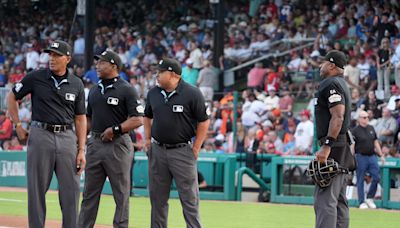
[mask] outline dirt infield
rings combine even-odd
[[[26,217],[18,216],[14,216],[0,215],[0,228],[12,228],[16,227],[21,228],[28,228],[28,218]],[[48,220],[47,218],[45,227],[48,228],[58,228],[62,227],[62,225],[61,221],[55,220]],[[7,192],[5,191],[16,192],[24,192],[28,191],[24,188],[1,187],[0,187],[0,191]],[[99,225],[95,225],[96,228],[109,228],[113,226]]]
[[[13,216],[6,216],[0,215],[0,228],[5,228],[15,227],[22,228],[29,227],[28,225],[28,221],[27,217]],[[58,228],[62,227],[61,221],[53,220],[46,220],[46,224],[45,227],[48,228]],[[96,228],[109,228],[113,226],[99,225],[95,225]]]

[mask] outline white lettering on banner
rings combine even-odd
[[[25,176],[26,175],[25,164],[26,164],[25,161],[0,161],[0,177],[6,177]]]
[[[291,159],[284,159],[284,164],[302,165],[307,165],[309,164],[311,160],[307,160]]]

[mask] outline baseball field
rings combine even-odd
[[[207,201],[203,200],[200,205],[201,219],[204,227],[217,228],[272,228],[276,227],[283,228],[309,228],[314,226],[314,219],[313,208],[310,206],[288,205],[283,205],[264,203],[255,203],[212,201]],[[350,227],[355,228],[398,228],[400,224],[400,211],[378,210],[360,210],[353,207],[350,211],[351,221]],[[0,227],[3,226],[13,227],[12,222],[6,222],[7,219],[27,220],[27,196],[26,192],[7,191],[0,191]],[[130,206],[130,227],[141,228],[145,228],[150,227],[150,204],[148,198],[138,197],[131,197]],[[111,225],[115,207],[112,196],[106,195],[102,195],[97,221],[97,224]],[[169,227],[174,228],[186,227],[184,221],[179,200],[175,199],[171,199],[169,213]],[[53,192],[47,194],[47,219],[57,223],[57,220],[61,220],[61,214],[59,206],[57,193]],[[52,225],[55,227],[60,227],[60,225]],[[19,222],[16,226],[20,227]]]

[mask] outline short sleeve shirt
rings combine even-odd
[[[145,110],[145,116],[153,120],[151,132],[151,136],[162,143],[172,144],[186,142],[195,136],[197,124],[207,120],[210,113],[206,107],[204,99],[199,89],[188,84],[181,79],[177,88],[170,93],[166,93],[166,91],[159,87],[155,87],[148,92]]]
[[[337,76],[335,77],[331,77],[324,80],[320,83],[319,89],[316,96],[315,103],[315,115],[317,127],[317,135],[318,139],[320,139],[327,136],[328,132],[329,124],[331,118],[330,109],[335,106],[340,104],[345,106],[345,114],[343,123],[339,134],[345,134],[349,127],[350,121],[351,102],[350,97],[350,93],[348,88],[343,77]]]
[[[22,98],[30,93],[32,97],[32,120],[53,124],[72,124],[76,115],[84,115],[86,111],[85,106],[84,86],[80,78],[68,72],[67,73],[67,77],[59,82],[55,79],[59,76],[54,75],[49,69],[43,69],[34,71],[26,75],[20,82],[16,83],[12,90],[17,100],[23,99]]]
[[[98,85],[91,88],[88,98],[87,116],[91,118],[91,131],[101,133],[107,128],[115,125],[119,125],[130,117],[137,116],[143,116],[144,108],[139,100],[136,90],[126,81],[118,77],[113,79],[113,83],[104,87],[100,80]]]

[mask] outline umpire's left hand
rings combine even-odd
[[[101,140],[104,142],[110,142],[112,141],[114,136],[113,131],[111,127],[107,128],[101,135]]]

